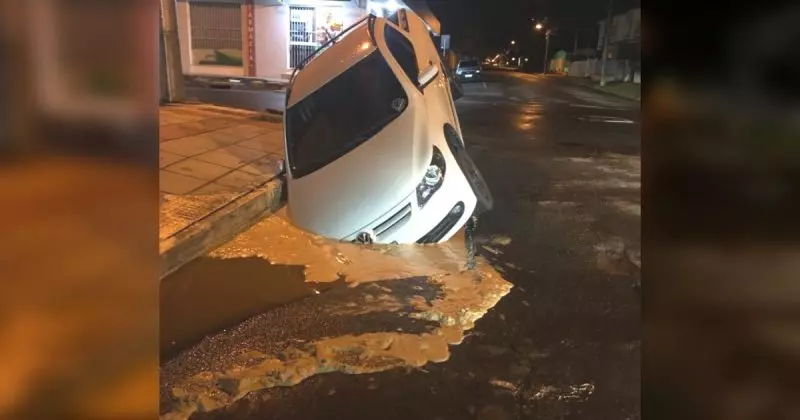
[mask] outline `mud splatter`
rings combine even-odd
[[[175,382],[169,393],[168,409],[162,414],[161,419],[188,419],[192,413],[216,410],[229,405],[251,392],[279,386],[293,386],[314,375],[332,372],[355,374],[372,373],[403,367],[421,367],[428,363],[444,362],[450,357],[449,346],[462,343],[467,331],[511,290],[512,286],[485,260],[480,257],[475,271],[463,271],[466,252],[461,236],[448,243],[434,246],[361,246],[327,240],[294,228],[282,217],[273,217],[262,222],[212,254],[215,258],[263,258],[274,264],[301,265],[305,267],[306,281],[310,283],[335,281],[343,278],[351,285],[366,290],[362,301],[335,306],[322,305],[319,309],[335,315],[357,315],[375,312],[387,312],[411,319],[419,319],[432,323],[434,327],[422,333],[414,334],[396,330],[323,338],[315,341],[296,343],[278,354],[266,354],[250,350],[232,367],[218,371],[203,371]],[[395,290],[382,286],[380,282],[422,277],[439,291],[434,295],[425,296],[425,288],[413,287],[409,296],[398,296]]]

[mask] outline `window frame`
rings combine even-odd
[[[401,29],[394,27],[394,25],[387,23],[384,29],[384,41],[389,54],[402,70],[403,74],[405,74],[418,91],[422,92],[423,91],[418,82],[420,71],[417,52],[412,41],[408,38],[406,36]],[[396,35],[406,42],[409,47],[412,54],[412,61],[416,70],[413,76],[408,73],[408,71],[397,57],[393,49],[390,44],[390,37],[386,34],[392,30]]]

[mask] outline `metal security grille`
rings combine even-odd
[[[290,7],[289,62],[289,68],[296,68],[305,58],[312,54],[319,47],[319,43],[316,38],[315,11],[314,7],[295,7]]]
[[[190,2],[190,15],[191,43],[193,49],[224,50],[242,50],[242,19],[241,4],[220,2]]]

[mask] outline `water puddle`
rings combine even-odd
[[[162,362],[169,359],[206,336],[234,325],[270,308],[306,297],[314,296],[333,287],[338,283],[330,282],[316,285],[305,282],[304,267],[295,265],[274,265],[265,259],[254,257],[223,259],[204,257],[193,261],[161,281],[160,292],[160,350]]]
[[[313,295],[322,290],[330,290],[315,298],[301,300],[277,311],[259,314],[228,330],[205,338],[200,344],[162,365],[162,418],[187,419],[192,413],[212,411],[230,405],[251,392],[272,387],[294,385],[314,375],[332,372],[359,374],[446,361],[450,354],[449,346],[460,344],[468,330],[511,290],[512,285],[484,259],[478,258],[476,270],[466,272],[466,251],[462,234],[447,243],[436,245],[363,246],[332,241],[296,229],[280,214],[265,220],[209,255],[207,259],[176,273],[188,279],[186,285],[163,292],[172,303],[194,295],[193,303],[181,303],[179,309],[161,308],[172,321],[172,334],[194,335],[178,331],[191,324],[195,316],[206,320],[196,325],[222,325],[273,302]],[[503,242],[491,242],[500,251]],[[217,316],[226,312],[226,322]]]

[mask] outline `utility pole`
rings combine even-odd
[[[544,59],[543,73],[545,74],[547,73],[548,65],[549,40],[551,32],[549,28],[545,30],[545,38],[546,42],[545,46]]]
[[[161,34],[162,52],[163,50],[162,65],[164,67],[161,73],[166,79],[167,102],[177,102],[185,100],[185,93],[179,42],[177,21],[176,0],[160,0]]]
[[[573,52],[573,59],[577,54],[578,44],[579,32],[580,31],[576,30],[575,37]]]
[[[543,62],[543,74],[547,74],[548,66],[549,62],[548,58],[549,48],[549,39],[552,32],[552,29],[548,23],[548,19],[545,17],[542,21],[538,21],[534,19],[530,19],[534,22],[534,29],[538,31],[544,31],[545,35],[545,48]]]
[[[600,86],[606,86],[606,65],[608,53],[608,46],[612,22],[612,18],[613,0],[609,0],[608,7],[607,17],[604,29],[603,43],[601,63],[601,67]]]

